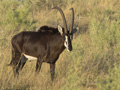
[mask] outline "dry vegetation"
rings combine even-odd
[[[22,0],[25,2],[21,2],[20,0],[0,0],[0,90],[120,90],[120,0],[63,0]],[[62,25],[61,15],[57,11],[50,9],[55,6],[60,6],[65,12],[68,23],[69,24],[70,17],[70,13],[69,8],[73,7],[75,10],[75,23],[74,27],[79,27],[79,31],[75,34],[73,42],[73,48],[74,50],[70,53],[65,50],[62,54],[57,62],[56,67],[55,80],[52,82],[50,79],[49,68],[48,64],[44,63],[42,67],[39,75],[35,76],[35,67],[36,61],[29,62],[29,60],[23,69],[20,73],[20,77],[16,79],[13,76],[12,68],[5,66],[10,62],[11,58],[11,43],[10,43],[12,36],[19,32],[24,31],[33,31],[37,30],[40,26],[45,25],[53,26],[57,27],[57,25]]]

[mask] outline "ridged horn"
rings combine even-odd
[[[74,9],[72,8],[69,9],[72,11],[72,18],[71,22],[70,29],[69,33],[72,33],[74,22]]]
[[[62,9],[58,7],[54,7],[53,9],[57,9],[61,14],[63,21],[64,27],[64,31],[66,35],[67,33],[67,24],[64,13],[63,13]]]

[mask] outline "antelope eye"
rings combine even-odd
[[[67,42],[64,43],[67,45]]]

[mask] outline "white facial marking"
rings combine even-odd
[[[65,39],[64,46],[68,49],[66,50],[70,51],[68,48],[68,44],[67,46],[68,41],[68,37],[66,36],[65,35]]]
[[[64,46],[67,48],[68,37],[66,35],[65,37]]]
[[[32,60],[37,60],[37,58],[32,56],[27,55],[23,53],[23,54],[27,59],[31,61]]]

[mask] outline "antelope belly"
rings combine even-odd
[[[27,59],[31,61],[32,60],[37,60],[37,58],[35,57],[24,54],[23,54]]]

